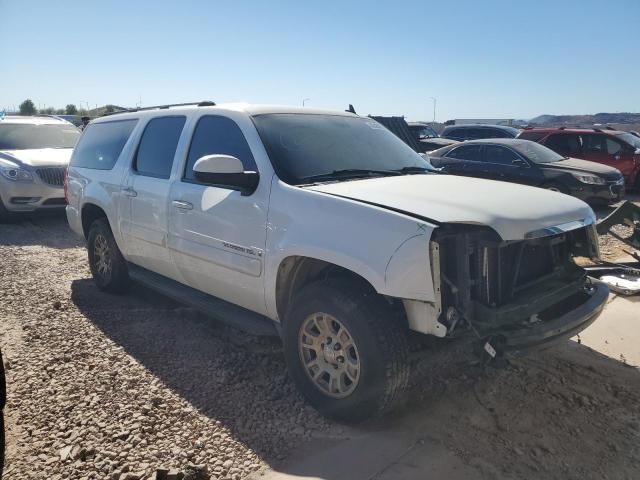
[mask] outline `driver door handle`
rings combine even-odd
[[[181,210],[192,210],[194,205],[189,202],[177,200],[173,200],[172,203],[173,207],[174,207]]]
[[[128,187],[121,190],[126,195],[130,197],[135,197],[137,196],[137,192],[132,188],[130,187]]]

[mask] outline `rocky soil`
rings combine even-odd
[[[63,218],[36,217],[0,227],[0,343],[5,359],[9,387],[7,479],[15,479],[242,479],[268,465],[276,465],[304,442],[343,439],[360,431],[329,423],[306,406],[287,377],[279,343],[274,339],[251,337],[221,325],[138,286],[122,297],[99,293],[90,279],[83,243],[70,234]],[[500,371],[476,366],[441,370],[417,359],[413,383],[412,402],[389,422],[403,423],[416,409],[430,410],[423,430],[466,461],[479,463],[485,478],[596,478],[625,479],[640,478],[640,372],[578,346],[579,351],[554,351],[518,361]]]

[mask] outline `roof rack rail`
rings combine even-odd
[[[197,102],[192,102],[160,105],[120,110],[118,111],[105,113],[104,116],[119,114],[123,113],[127,113],[152,110],[157,109],[167,109],[171,107],[194,106],[204,107],[207,106],[216,106],[215,102],[211,101],[201,101]]]
[[[565,130],[567,128],[564,126],[562,126],[557,129],[561,130]]]
[[[601,132],[603,131],[599,128],[594,128],[592,129],[596,132]]]

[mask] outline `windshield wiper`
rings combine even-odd
[[[407,166],[400,169],[396,170],[397,172],[406,173],[416,173],[429,172],[433,172],[434,170],[430,168],[417,166]]]
[[[310,176],[299,179],[304,183],[310,183],[328,180],[333,180],[355,178],[363,178],[375,176],[401,175],[401,171],[397,170],[386,170],[364,169],[340,169],[325,173]]]

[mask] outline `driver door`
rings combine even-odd
[[[240,127],[230,118],[219,115],[205,115],[200,118],[196,124],[184,169],[172,184],[170,193],[168,245],[175,263],[186,283],[193,288],[259,313],[266,313],[263,282],[267,213],[270,184],[270,179],[261,179],[256,190],[251,195],[244,195],[239,191],[224,185],[204,185],[196,179],[193,167],[197,160],[203,156],[219,154],[233,156],[241,160],[245,170],[257,170],[253,154]]]

